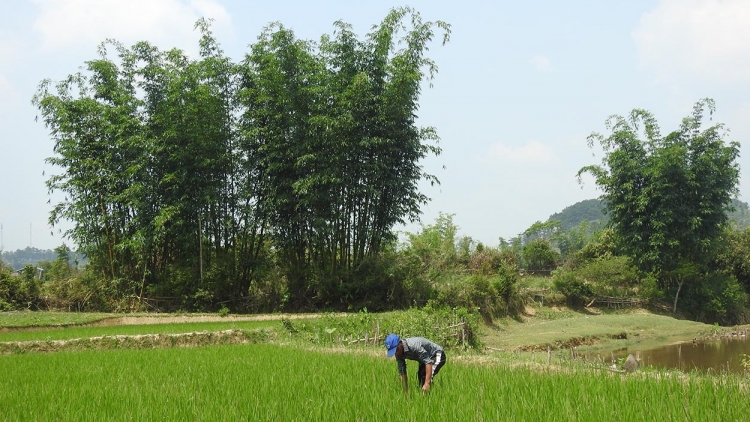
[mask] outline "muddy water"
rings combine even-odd
[[[713,340],[705,340],[674,344],[643,350],[636,348],[618,350],[613,352],[615,358],[625,357],[629,354],[636,355],[636,352],[640,352],[641,364],[666,369],[679,369],[685,371],[697,371],[714,373],[729,372],[743,372],[744,370],[741,365],[741,354],[750,355],[750,337],[746,335],[735,335]]]

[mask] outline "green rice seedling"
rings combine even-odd
[[[747,379],[738,377],[717,378],[665,373],[641,373],[629,376],[570,367],[554,370],[518,368],[492,363],[472,363],[458,355],[450,355],[430,394],[419,394],[413,379],[409,394],[402,393],[394,359],[385,359],[384,353],[337,353],[331,350],[307,350],[286,346],[261,344],[161,349],[92,351],[0,356],[0,409],[4,420],[189,420],[193,421],[244,420],[325,421],[390,420],[394,419],[475,421],[480,420],[628,421],[743,420],[750,411],[747,395]],[[407,367],[412,377],[417,365],[411,364]]]

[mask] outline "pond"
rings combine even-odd
[[[618,350],[613,352],[614,358],[623,358],[631,354],[635,355],[639,352],[642,365],[665,369],[678,369],[684,371],[695,371],[716,373],[721,372],[730,372],[739,373],[745,371],[741,364],[741,354],[750,355],[750,337],[743,332],[735,333],[713,340],[697,340],[676,344],[672,344],[654,348],[640,349],[636,347]]]

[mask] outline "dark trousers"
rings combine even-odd
[[[438,373],[447,360],[445,352],[439,352],[434,356],[432,357],[433,361],[433,368],[432,374],[429,374],[431,381]],[[419,367],[417,373],[417,378],[419,381],[418,387],[421,389],[424,385],[426,381],[427,374],[426,373],[426,365],[420,362]]]

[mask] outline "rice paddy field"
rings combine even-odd
[[[747,378],[735,376],[709,377],[643,371],[630,375],[587,369],[516,366],[482,356],[451,353],[430,394],[423,396],[412,382],[410,394],[403,394],[394,359],[387,359],[380,348],[350,350],[277,344],[243,344],[218,346],[76,351],[0,355],[0,421],[149,421],[160,420],[221,421],[378,421],[382,420],[521,421],[673,421],[746,420],[750,414]],[[408,369],[412,379],[417,365],[410,364]]]

